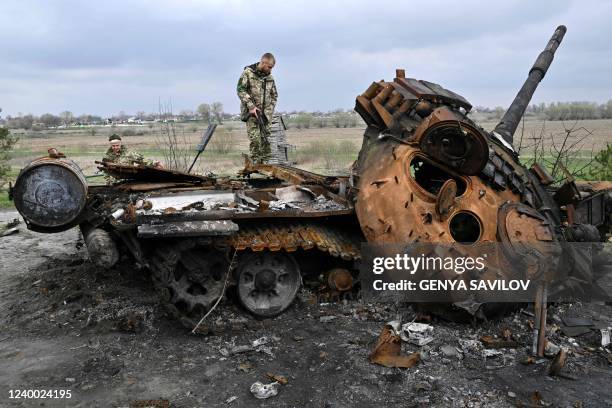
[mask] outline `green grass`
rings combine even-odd
[[[562,163],[567,169],[577,180],[592,180],[588,175],[588,166],[591,161],[591,157],[581,156],[578,155],[573,157],[566,163]],[[551,156],[546,156],[538,162],[552,175],[555,159]],[[533,162],[533,156],[523,155],[521,157],[521,163],[529,168]],[[563,174],[558,165],[554,177],[557,179],[561,178]]]
[[[8,195],[8,190],[6,190],[2,189],[1,191],[0,189],[0,209],[13,209],[14,207],[13,201],[9,200]]]

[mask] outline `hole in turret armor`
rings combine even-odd
[[[481,224],[477,217],[471,213],[467,212],[459,212],[452,217],[449,225],[450,233],[454,240],[460,243],[469,244],[475,243],[481,237]]]
[[[414,157],[410,164],[410,174],[420,187],[433,195],[437,195],[445,182],[450,179],[454,179],[457,184],[457,196],[461,196],[467,188],[466,183],[462,178],[454,176],[430,162],[420,157]]]

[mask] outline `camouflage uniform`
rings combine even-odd
[[[145,159],[143,155],[136,152],[130,151],[123,145],[122,145],[119,152],[115,153],[111,148],[108,149],[103,160],[106,161],[119,164],[136,165],[140,165],[153,166],[155,162],[150,160]]]
[[[103,161],[120,164],[131,165],[137,165],[154,166],[155,162],[151,160],[145,159],[143,155],[136,152],[130,151],[123,145],[122,145],[119,152],[115,153],[111,148],[108,149],[103,159]],[[111,184],[115,179],[109,175],[105,175],[105,179],[107,184]]]
[[[271,152],[268,137],[270,134],[270,125],[268,124],[264,129],[260,129],[257,120],[249,112],[252,108],[256,107],[261,111],[257,114],[264,114],[268,121],[272,119],[278,96],[274,79],[271,74],[266,74],[258,69],[258,63],[246,66],[237,84],[237,94],[241,101],[241,119],[246,122],[247,132],[250,142],[250,151],[252,159],[257,162],[264,163],[269,160]]]

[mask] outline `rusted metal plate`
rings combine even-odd
[[[153,183],[155,182],[146,182],[130,182],[119,184],[117,187],[118,190],[129,192],[144,192],[157,190],[164,189],[179,188],[184,187],[191,187],[194,185],[191,183],[163,182]]]
[[[455,203],[455,200],[457,192],[457,184],[455,180],[449,178],[443,185],[440,190],[436,199],[436,204],[435,208],[437,214],[440,219],[446,219]]]
[[[340,188],[341,184],[348,185],[348,177],[344,176],[327,176],[318,174],[290,166],[282,165],[254,163],[245,156],[245,167],[242,171],[243,174],[259,173],[268,175],[293,184],[314,184],[323,186],[337,193]]]
[[[612,190],[612,181],[576,181],[577,188],[582,191],[595,192],[607,190]]]
[[[186,182],[215,184],[215,179],[210,177],[186,173],[173,170],[161,169],[139,165],[137,166],[97,161],[98,169],[117,179],[139,180],[149,182]]]
[[[444,102],[462,107],[467,111],[471,110],[472,106],[465,98],[437,84],[423,80],[418,81],[426,86],[430,89],[434,91],[438,95],[439,95]]]
[[[475,228],[480,229],[480,233],[476,235],[478,242],[497,242],[496,220],[499,206],[506,201],[520,201],[520,197],[509,190],[496,191],[477,176],[460,175],[446,165],[428,159],[417,146],[405,145],[379,144],[372,147],[365,162],[360,166],[363,170],[360,174],[358,195],[355,208],[363,232],[369,242],[392,243],[438,242],[442,244],[456,242],[452,235],[451,222],[456,214],[461,213],[471,214],[476,221]],[[436,198],[446,180],[452,180],[463,186],[462,191],[458,191],[453,208],[445,219],[436,218]],[[424,163],[419,168],[413,163]]]
[[[554,241],[554,233],[545,217],[534,209],[526,205],[517,202],[513,203],[505,203],[500,207],[497,219],[498,238],[502,245],[502,249],[508,261],[514,265],[521,265],[527,276],[533,277],[537,274],[547,273],[551,270],[542,270],[541,260],[546,258],[548,262],[559,260],[559,254],[553,255],[560,250]]]
[[[391,83],[391,84],[396,92],[397,92],[406,100],[412,100],[416,101],[419,99],[418,96],[408,90],[396,82]]]
[[[431,89],[421,82],[413,78],[396,78],[395,81],[407,89],[407,90],[416,95],[420,98],[431,99],[436,98],[437,94]]]

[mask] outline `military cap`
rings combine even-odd
[[[122,140],[120,136],[118,134],[114,133],[113,134],[109,136],[109,142],[115,141],[116,140],[120,141]]]

